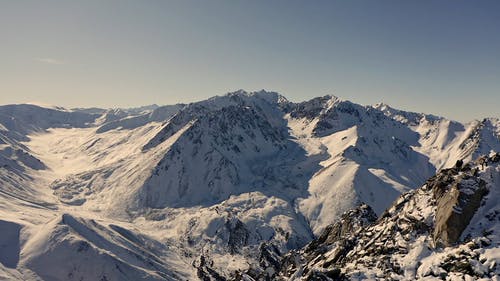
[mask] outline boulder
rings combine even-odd
[[[446,192],[439,191],[441,196],[438,195],[435,221],[435,225],[433,235],[433,239],[436,246],[450,246],[456,243],[479,207],[482,199],[487,193],[486,183],[482,180],[478,178],[465,176],[452,184]]]

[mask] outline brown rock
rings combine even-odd
[[[469,223],[476,211],[479,207],[482,199],[487,193],[486,183],[480,179],[473,177],[467,179],[467,183],[462,179],[453,184],[450,189],[437,199],[437,205],[434,231],[433,238],[437,246],[450,246],[456,243],[459,239],[462,233]]]

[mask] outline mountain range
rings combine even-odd
[[[500,275],[500,159],[500,118],[489,118],[463,123],[428,114],[401,111],[385,104],[361,105],[333,96],[324,96],[295,104],[276,92],[248,92],[240,90],[194,103],[121,109],[43,107],[29,104],[0,106],[0,280],[364,280],[432,280],[493,279]]]

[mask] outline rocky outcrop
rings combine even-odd
[[[451,246],[458,242],[460,236],[469,223],[471,219],[480,205],[482,198],[487,194],[487,190],[485,181],[469,175],[460,176],[448,189],[437,198],[437,202],[436,215],[433,236],[436,246]]]
[[[238,253],[240,248],[247,245],[248,240],[249,236],[249,232],[246,227],[245,224],[238,219],[234,217],[228,219],[225,225],[227,229],[229,234],[228,243],[228,248],[230,253],[233,254]]]
[[[199,279],[199,280],[206,281],[226,281],[226,279],[213,269],[213,261],[209,260],[205,256],[201,255],[198,259],[194,261],[192,265],[196,268],[196,274]]]
[[[310,243],[306,248],[306,252],[312,252],[316,250],[321,244],[331,245],[336,242],[343,238],[353,234],[360,230],[363,227],[376,221],[377,217],[371,207],[366,204],[360,206],[343,214],[340,221],[334,224],[327,226],[320,236],[315,240]]]
[[[265,244],[261,245],[260,250],[260,268],[253,268],[242,274],[241,280],[245,280],[244,277],[249,277],[255,280],[286,280],[295,276],[305,276],[306,280],[343,280],[344,278],[339,268],[332,266],[340,262],[353,247],[353,237],[364,227],[376,221],[377,217],[373,210],[368,205],[364,204],[356,208],[344,213],[339,221],[327,227],[318,238],[314,240],[303,248],[302,250],[292,251],[280,258],[279,251],[271,245]],[[326,252],[335,252],[335,255],[325,258]]]

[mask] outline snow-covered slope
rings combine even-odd
[[[437,170],[455,165],[456,160],[474,158],[481,154],[500,150],[500,122],[492,118],[463,124],[433,116],[399,111],[385,105],[362,106],[329,95],[300,103],[293,103],[277,93],[264,91],[249,93],[241,90],[187,105],[155,106],[133,109],[66,109],[19,105],[0,106],[0,230],[5,232],[0,241],[5,251],[0,254],[0,279],[66,280],[93,279],[121,280],[125,279],[172,280],[232,277],[251,268],[259,268],[259,255],[274,256],[302,247],[330,225],[340,220],[343,213],[366,203],[380,216],[400,194],[418,188]]]
[[[431,163],[438,169],[449,167],[453,166],[457,160],[471,161],[480,155],[487,154],[491,151],[500,151],[498,139],[500,138],[500,120],[497,118],[486,118],[480,121],[476,120],[465,124],[439,117],[431,115],[420,113],[407,112],[395,109],[385,104],[378,104],[373,107],[383,112],[387,116],[404,124],[419,134],[419,144],[413,147],[417,151],[429,157]]]
[[[289,125],[297,139],[311,154],[322,154],[321,169],[310,180],[308,189],[312,196],[300,199],[299,208],[309,220],[316,235],[327,225],[338,218],[342,213],[364,202],[371,205],[378,214],[384,211],[401,193],[417,187],[436,171],[426,156],[412,149],[418,142],[418,134],[403,124],[387,117],[379,111],[369,107],[360,106],[336,97],[326,96],[289,107],[287,117]]]
[[[158,107],[150,111],[147,110],[138,112],[137,110],[130,111],[121,109],[117,110],[108,110],[96,122],[101,125],[97,132],[100,133],[115,129],[134,129],[145,125],[152,122],[162,122],[166,121],[186,105],[180,104],[175,105]]]
[[[183,263],[180,258],[170,251],[169,247],[148,237],[114,224],[105,225],[92,219],[78,218],[68,214],[62,214],[38,229],[33,230],[37,233],[26,241],[20,254],[21,258],[19,266],[28,268],[44,280],[79,280],[83,279],[96,280],[177,280],[190,277],[177,272]]]

